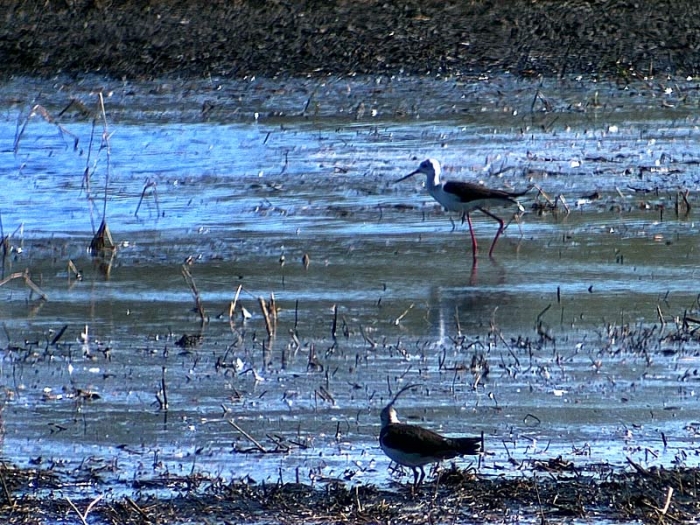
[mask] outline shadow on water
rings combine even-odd
[[[550,85],[556,110],[532,114],[532,86],[511,86],[509,104],[486,83],[482,97],[460,102],[462,110],[446,112],[448,97],[433,82],[417,81],[438,107],[399,120],[390,108],[402,91],[376,95],[377,117],[348,117],[340,91],[328,93],[315,117],[243,116],[233,110],[214,122],[195,122],[194,112],[170,115],[148,96],[125,103],[114,95],[107,215],[118,250],[107,277],[85,253],[92,234],[81,176],[87,165],[104,175],[83,150],[92,125],[78,120],[64,124],[82,141],[75,152],[52,124],[39,119],[28,126],[16,155],[6,150],[0,156],[0,176],[5,192],[1,220],[11,253],[4,259],[5,276],[27,268],[50,300],[41,302],[18,281],[3,285],[0,309],[5,334],[1,375],[5,392],[3,457],[20,465],[42,465],[58,471],[100,471],[101,483],[125,490],[120,480],[202,472],[266,481],[390,483],[389,462],[377,446],[379,411],[401,385],[420,382],[422,390],[397,402],[400,417],[451,434],[485,434],[487,451],[478,468],[483,475],[515,475],[534,461],[562,456],[580,466],[597,464],[698,465],[695,387],[700,348],[690,324],[697,315],[696,228],[692,213],[676,213],[681,192],[696,190],[696,117],[684,107],[663,110],[655,100],[614,105],[625,95],[608,86],[610,105],[599,112],[585,106],[589,92]],[[506,230],[491,261],[484,253],[472,268],[468,231],[440,210],[417,182],[396,185],[390,183],[429,155],[441,158],[448,178],[480,180],[493,187],[523,188],[534,182],[546,192],[524,198],[527,214]],[[207,322],[200,327],[191,290],[181,276],[185,263],[201,296]],[[494,221],[475,217],[475,231],[483,247],[493,235]],[[15,108],[8,109],[0,131],[8,141],[15,135]],[[275,296],[275,327],[268,326],[259,304]],[[140,198],[147,184],[156,184],[159,199]],[[371,97],[360,79],[349,97]],[[68,261],[81,271],[82,281],[74,280]],[[161,410],[164,384],[170,409]]]

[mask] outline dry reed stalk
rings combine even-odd
[[[68,281],[70,285],[72,277],[75,277],[76,281],[82,281],[82,271],[78,270],[77,268],[70,258],[68,261]]]
[[[410,310],[414,308],[414,304],[413,303],[409,305],[409,306],[400,316],[395,319],[394,324],[398,326],[401,322],[404,317],[410,312]]]
[[[88,525],[87,517],[93,508],[104,496],[102,493],[93,500],[89,504],[84,513],[81,513],[74,503],[73,503],[69,497],[66,497],[66,500],[72,508],[78,515],[83,525]]]
[[[134,214],[135,217],[138,217],[138,212],[146,193],[149,188],[152,188],[152,192],[153,194],[156,207],[157,217],[160,217],[160,213],[158,196],[157,191],[157,183],[149,179],[146,183],[144,187],[138,204],[136,210]]]
[[[15,155],[19,152],[20,143],[28,124],[34,117],[38,116],[44,119],[47,123],[55,125],[59,130],[63,134],[69,135],[73,140],[73,150],[77,152],[79,141],[78,137],[66,129],[52,118],[49,112],[43,107],[43,106],[36,104],[38,105],[33,106],[29,114],[25,120],[20,130],[16,133],[13,147],[13,151]]]
[[[3,491],[7,499],[8,506],[14,506],[14,502],[11,494],[7,485],[6,479],[4,473],[6,469],[5,463],[1,461],[0,476],[0,483],[2,486]]]
[[[181,269],[183,277],[190,288],[195,300],[195,308],[200,318],[202,325],[206,324],[206,316],[202,301],[200,295],[193,278],[187,266],[183,264]]]
[[[361,325],[359,326],[360,332],[365,342],[369,345],[372,350],[376,349],[378,345],[372,338],[368,336],[363,326]]]
[[[169,407],[168,402],[167,394],[166,375],[167,368],[164,365],[162,368],[161,387],[160,396],[157,396],[158,401],[160,406],[160,409],[167,412]]]
[[[229,311],[229,320],[232,326],[232,328],[235,320],[235,311],[237,303],[240,293],[242,289],[242,285],[239,285],[233,300],[230,304]]]
[[[102,129],[100,143],[98,149],[98,153],[104,150],[106,151],[107,161],[103,198],[102,223],[106,221],[107,205],[107,194],[109,185],[111,170],[111,149],[109,141],[110,137],[106,115],[103,95],[100,91],[98,94],[98,105],[97,112],[93,114],[92,126],[86,159],[85,168],[83,172],[83,180],[81,188],[85,190],[89,206],[90,219],[94,231],[94,221],[93,212],[94,200],[91,185],[92,166],[98,165],[92,160],[94,143],[95,131],[100,122]]]
[[[228,419],[228,423],[232,426],[239,432],[254,445],[256,449],[263,453],[267,453],[267,450],[256,440],[236,423],[232,420]]]
[[[144,511],[144,510],[139,507],[131,498],[127,497],[126,496],[126,500],[129,505],[139,514],[144,521],[144,522],[149,523],[150,521],[149,517]]]
[[[276,332],[277,324],[277,307],[274,292],[271,292],[270,294],[269,309],[272,315],[273,328],[273,332],[277,333]]]
[[[48,301],[48,297],[32,280],[29,275],[29,270],[25,268],[24,272],[17,272],[12,274],[6,278],[0,281],[0,287],[12,280],[20,278],[24,280],[25,284],[35,292],[41,296],[44,301]]]
[[[687,188],[684,192],[678,191],[676,192],[675,207],[675,212],[677,216],[681,216],[681,208],[686,209],[682,215],[685,217],[690,213],[691,209],[691,205],[688,199],[689,194],[689,190]],[[683,203],[679,202],[682,198]]]
[[[103,94],[98,92],[99,108],[99,113],[101,117],[103,129],[102,130],[102,139],[100,149],[104,148],[106,150],[107,160],[107,169],[105,177],[103,208],[102,218],[104,223],[106,217],[107,199],[107,193],[111,172],[111,148],[109,140],[110,135],[108,131],[108,127],[105,110]]]
[[[50,343],[50,347],[56,345],[58,341],[59,341],[66,331],[68,327],[66,323],[52,339]]]
[[[260,306],[265,322],[267,333],[269,338],[272,338],[274,335],[274,331],[273,326],[271,321],[267,303],[265,299],[261,296],[258,298]]]
[[[664,506],[660,511],[661,515],[663,516],[667,515],[671,502],[674,491],[673,487],[669,486],[667,489],[667,492]]]
[[[337,328],[338,312],[338,308],[336,303],[334,306],[333,304],[333,320],[331,330],[331,336],[334,341],[336,340],[337,336]]]

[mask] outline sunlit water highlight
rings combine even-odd
[[[312,482],[340,479],[388,485],[388,460],[378,448],[379,412],[393,391],[410,382],[424,385],[398,402],[399,416],[448,434],[484,434],[488,451],[478,468],[483,475],[506,475],[559,456],[581,468],[602,463],[626,468],[626,457],[645,465],[697,464],[698,341],[674,339],[683,314],[698,315],[697,229],[694,214],[674,213],[679,191],[690,190],[691,203],[698,186],[697,120],[692,111],[696,88],[684,83],[685,99],[651,85],[640,91],[604,88],[593,106],[593,85],[536,85],[499,79],[473,87],[420,80],[415,85],[357,79],[314,91],[302,82],[285,96],[251,97],[239,112],[225,104],[215,119],[196,123],[198,98],[187,98],[178,109],[142,87],[116,85],[107,100],[109,148],[98,152],[100,125],[89,148],[93,125],[75,116],[62,124],[78,141],[37,116],[17,135],[31,105],[8,83],[2,96],[7,108],[0,129],[6,147],[0,156],[2,226],[14,251],[5,259],[4,276],[27,269],[50,300],[42,303],[17,279],[0,288],[4,335],[1,377],[5,390],[3,457],[12,462],[97,473],[105,485],[123,491],[131,480],[198,471],[234,478]],[[522,201],[528,213],[507,229],[491,262],[484,253],[497,225],[485,217],[474,222],[482,250],[478,267],[472,268],[467,228],[438,209],[419,182],[391,183],[430,155],[443,161],[446,176],[517,189],[536,183],[558,207],[555,212],[535,213],[531,204],[547,200],[535,190]],[[107,220],[119,248],[108,278],[93,263],[85,250],[101,218],[105,179],[108,174]],[[184,334],[200,334],[193,298],[180,270],[187,257],[209,319],[197,347],[185,350],[173,344]],[[269,340],[257,300],[273,293],[279,310],[275,337]],[[231,325],[227,312],[239,285],[243,287],[238,303],[253,316],[244,321],[239,309]],[[164,369],[170,410],[165,414],[155,401]],[[271,453],[262,454],[225,420],[232,419]],[[478,381],[470,368],[473,357],[486,360],[490,373]],[[95,401],[76,401],[75,389],[98,393]],[[81,283],[70,278],[69,260],[85,273]],[[532,105],[538,89],[552,106]],[[49,107],[57,102],[37,93],[34,102]],[[48,343],[64,325],[69,326],[57,345]],[[315,113],[299,113],[311,95]],[[84,86],[75,85],[75,93],[92,103]],[[332,335],[333,307],[338,306],[336,334]],[[82,174],[93,170],[88,191]],[[358,99],[368,106],[358,115]],[[251,93],[239,84],[228,89]],[[12,93],[24,102],[9,104]]]

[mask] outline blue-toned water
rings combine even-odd
[[[4,260],[4,278],[26,270],[49,299],[43,302],[17,277],[0,286],[2,323],[3,458],[23,466],[33,463],[72,473],[87,468],[85,458],[111,468],[100,470],[104,486],[128,491],[127,480],[198,471],[232,477],[319,483],[336,478],[387,485],[389,461],[378,448],[379,412],[394,391],[411,382],[423,385],[397,402],[400,417],[448,434],[485,434],[487,453],[479,469],[483,476],[519,472],[533,461],[561,456],[579,467],[605,462],[625,469],[627,456],[644,465],[696,464],[698,339],[683,329],[683,315],[698,318],[696,207],[686,214],[683,193],[694,207],[698,184],[696,87],[680,82],[671,90],[655,84],[624,90],[580,80],[540,85],[503,78],[467,86],[444,80],[366,79],[288,82],[283,93],[269,81],[221,82],[219,87],[157,90],[150,86],[92,80],[75,83],[7,82],[3,90],[0,214],[10,250]],[[429,155],[443,161],[445,177],[516,189],[537,185],[522,202],[527,211],[507,228],[490,261],[485,253],[498,225],[475,212],[475,229],[481,248],[478,267],[472,267],[467,227],[440,210],[417,180],[392,184]],[[99,268],[86,251],[101,218],[106,186],[108,224],[118,251]],[[70,111],[59,117],[70,96],[96,108],[96,85],[105,93],[106,122]],[[200,295],[208,323],[200,328],[192,291],[181,275],[185,262]],[[258,301],[273,296],[279,312],[270,338]],[[488,361],[489,375],[477,379],[470,367],[474,355]],[[262,454],[226,420],[233,421],[272,453]],[[202,336],[196,347],[184,349],[174,344],[185,334]],[[164,380],[170,411],[162,412],[156,399]],[[38,114],[26,121],[33,104],[40,104],[52,121]],[[552,103],[546,108],[532,102],[538,89]],[[83,271],[83,281],[76,281],[69,264]],[[240,286],[233,318],[228,312]]]

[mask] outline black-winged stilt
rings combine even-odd
[[[529,191],[531,187],[521,192],[510,192],[502,190],[493,189],[477,184],[459,181],[448,181],[444,182],[440,181],[441,167],[439,161],[432,159],[427,159],[419,164],[419,168],[394,182],[400,182],[418,174],[426,174],[426,187],[431,196],[447,210],[462,213],[468,222],[472,243],[473,259],[476,264],[478,248],[470,217],[470,213],[475,210],[479,210],[499,223],[499,228],[492,242],[489,252],[489,257],[492,257],[494,248],[499,237],[505,228],[503,219],[485,209],[490,206],[497,206],[501,207],[515,205],[522,211],[523,209],[516,199]]]

